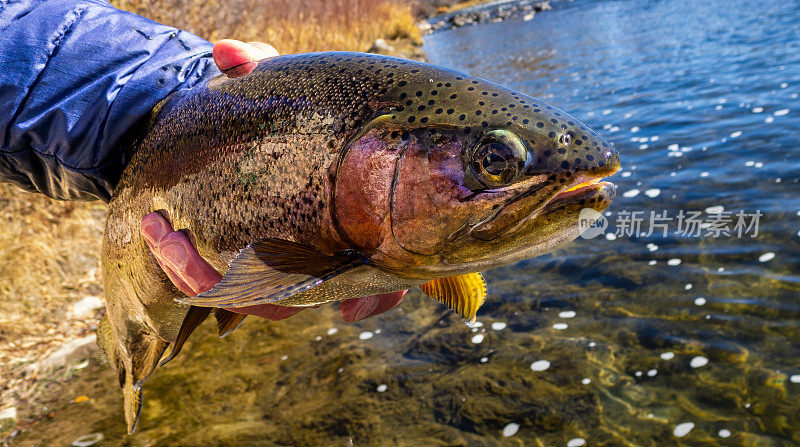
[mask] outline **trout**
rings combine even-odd
[[[222,335],[234,329],[245,317],[229,309],[267,303],[288,306],[307,306],[417,287],[472,322],[487,293],[480,271],[545,254],[579,236],[579,214],[586,209],[602,212],[614,198],[614,185],[601,180],[620,169],[620,157],[613,147],[584,123],[538,99],[456,71],[399,58],[347,52],[326,52],[280,56],[261,61],[252,73],[231,80],[221,75],[201,88],[175,93],[155,109],[110,201],[103,247],[103,267],[107,314],[98,335],[109,362],[117,368],[128,430],[134,431],[142,406],[142,384],[156,368],[175,356],[192,331],[213,312]],[[162,271],[138,229],[143,215],[159,210],[175,228],[189,232],[200,254],[224,276],[214,288],[194,298],[182,294]]]

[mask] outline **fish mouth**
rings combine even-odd
[[[592,177],[585,174],[581,175],[563,190],[551,198],[543,208],[541,214],[545,214],[557,207],[571,203],[583,201],[585,203],[595,197],[602,195],[609,196],[612,200],[616,188],[614,184],[603,179],[616,173],[619,169],[612,172],[599,176]]]

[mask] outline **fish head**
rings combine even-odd
[[[540,100],[464,74],[443,70],[431,71],[412,79],[385,101],[384,110],[353,139],[338,164],[334,200],[336,217],[342,233],[377,266],[407,276],[427,278],[447,276],[501,266],[549,252],[576,238],[614,200],[615,186],[601,180],[619,170],[622,161],[614,147],[581,121]]]

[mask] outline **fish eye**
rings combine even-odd
[[[517,136],[507,131],[497,130],[488,132],[477,144],[469,160],[470,172],[481,185],[477,189],[499,187],[507,185],[514,181],[524,169],[527,162],[528,149]]]

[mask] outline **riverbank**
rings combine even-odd
[[[99,202],[57,202],[37,194],[30,194],[8,184],[0,184],[0,220],[4,224],[0,236],[0,306],[4,307],[0,320],[0,439],[8,439],[21,429],[28,429],[51,414],[38,403],[51,400],[77,370],[104,360],[97,354],[92,337],[104,312],[100,253],[106,206]],[[330,50],[373,51],[417,59],[424,58],[416,14],[410,3],[381,0],[311,0],[300,5],[288,0],[270,0],[266,4],[235,0],[222,9],[212,3],[129,0],[116,0],[115,6],[194,33],[212,41],[226,37],[249,41],[267,41],[284,53]],[[385,47],[373,48],[377,38],[383,39]],[[64,396],[67,401],[80,396]]]

